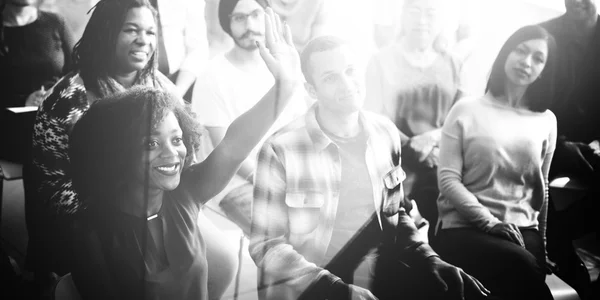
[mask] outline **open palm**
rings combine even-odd
[[[287,24],[282,24],[280,17],[269,7],[266,9],[265,22],[265,29],[266,45],[259,43],[259,51],[269,70],[278,81],[296,80],[300,72],[300,62],[299,55],[294,46],[290,29]]]

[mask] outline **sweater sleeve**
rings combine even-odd
[[[501,222],[486,207],[481,204],[476,196],[466,188],[462,181],[464,162],[464,136],[465,132],[464,123],[470,114],[468,104],[461,102],[454,106],[451,110],[442,129],[442,135],[440,145],[440,155],[438,171],[438,180],[440,192],[459,213],[462,217],[484,231],[489,231],[492,227]]]

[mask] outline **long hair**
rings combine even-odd
[[[201,128],[190,109],[180,102],[176,96],[156,88],[137,86],[95,102],[91,105],[89,110],[83,115],[74,128],[69,140],[69,153],[73,186],[82,199],[89,200],[89,204],[98,208],[98,204],[106,208],[116,203],[110,203],[123,188],[131,184],[139,164],[140,159],[144,157],[145,149],[143,141],[163,119],[167,113],[171,112],[175,114],[183,133],[183,143],[188,150],[183,167],[184,170],[191,165],[194,155],[194,151],[200,143]]]
[[[127,15],[130,9],[144,7],[150,9],[157,25],[157,12],[148,0],[102,0],[93,7],[93,11],[82,36],[75,46],[73,52],[73,62],[85,84],[86,88],[103,98],[117,91],[112,84],[111,73],[115,65],[117,39]],[[156,79],[156,72],[158,49],[156,49],[145,67],[139,71],[134,84],[141,84],[147,82],[153,82],[153,86],[158,86]]]
[[[538,39],[542,39],[546,41],[548,46],[548,55],[546,59],[546,63],[539,77],[532,83],[528,87],[524,95],[527,102],[526,105],[531,111],[542,112],[551,107],[554,96],[554,88],[556,57],[556,44],[553,36],[548,33],[544,28],[536,25],[529,25],[519,29],[511,35],[502,47],[493,64],[488,82],[487,81],[486,91],[497,97],[504,95],[505,84],[507,77],[504,67],[507,59],[511,52],[515,50],[519,44],[531,40]]]

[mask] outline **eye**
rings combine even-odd
[[[154,30],[150,30],[146,32],[148,33],[146,34],[151,35],[156,35],[156,32]]]
[[[519,54],[523,55],[521,54],[526,54],[526,50],[525,49],[521,47],[518,47],[515,49],[515,53]]]
[[[136,28],[130,27],[126,27],[128,28],[124,28],[123,32],[128,33],[134,33],[136,32]]]
[[[183,144],[183,139],[180,137],[175,137],[172,142],[173,142],[174,145],[179,145]]]
[[[156,140],[146,141],[146,146],[147,150],[152,150],[157,148],[159,144],[158,143]]]
[[[538,63],[541,64],[545,62],[545,61],[544,57],[540,56],[534,56],[534,60]]]
[[[346,71],[346,74],[349,75],[354,75],[355,71],[355,68],[351,67],[352,68],[348,68]]]
[[[328,75],[330,76],[326,76],[324,80],[327,83],[331,83],[335,81],[336,80],[336,76],[332,75]]]

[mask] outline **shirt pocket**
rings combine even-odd
[[[386,216],[392,216],[398,213],[401,207],[405,208],[408,212],[412,208],[409,202],[404,200],[403,182],[406,178],[406,174],[400,166],[396,166],[391,170],[383,176],[383,187],[384,185],[383,194],[383,214]]]
[[[321,192],[287,192],[285,202],[288,208],[289,224],[290,232],[294,234],[307,234],[313,232],[317,227],[320,221],[320,214],[325,202],[325,195]]]

